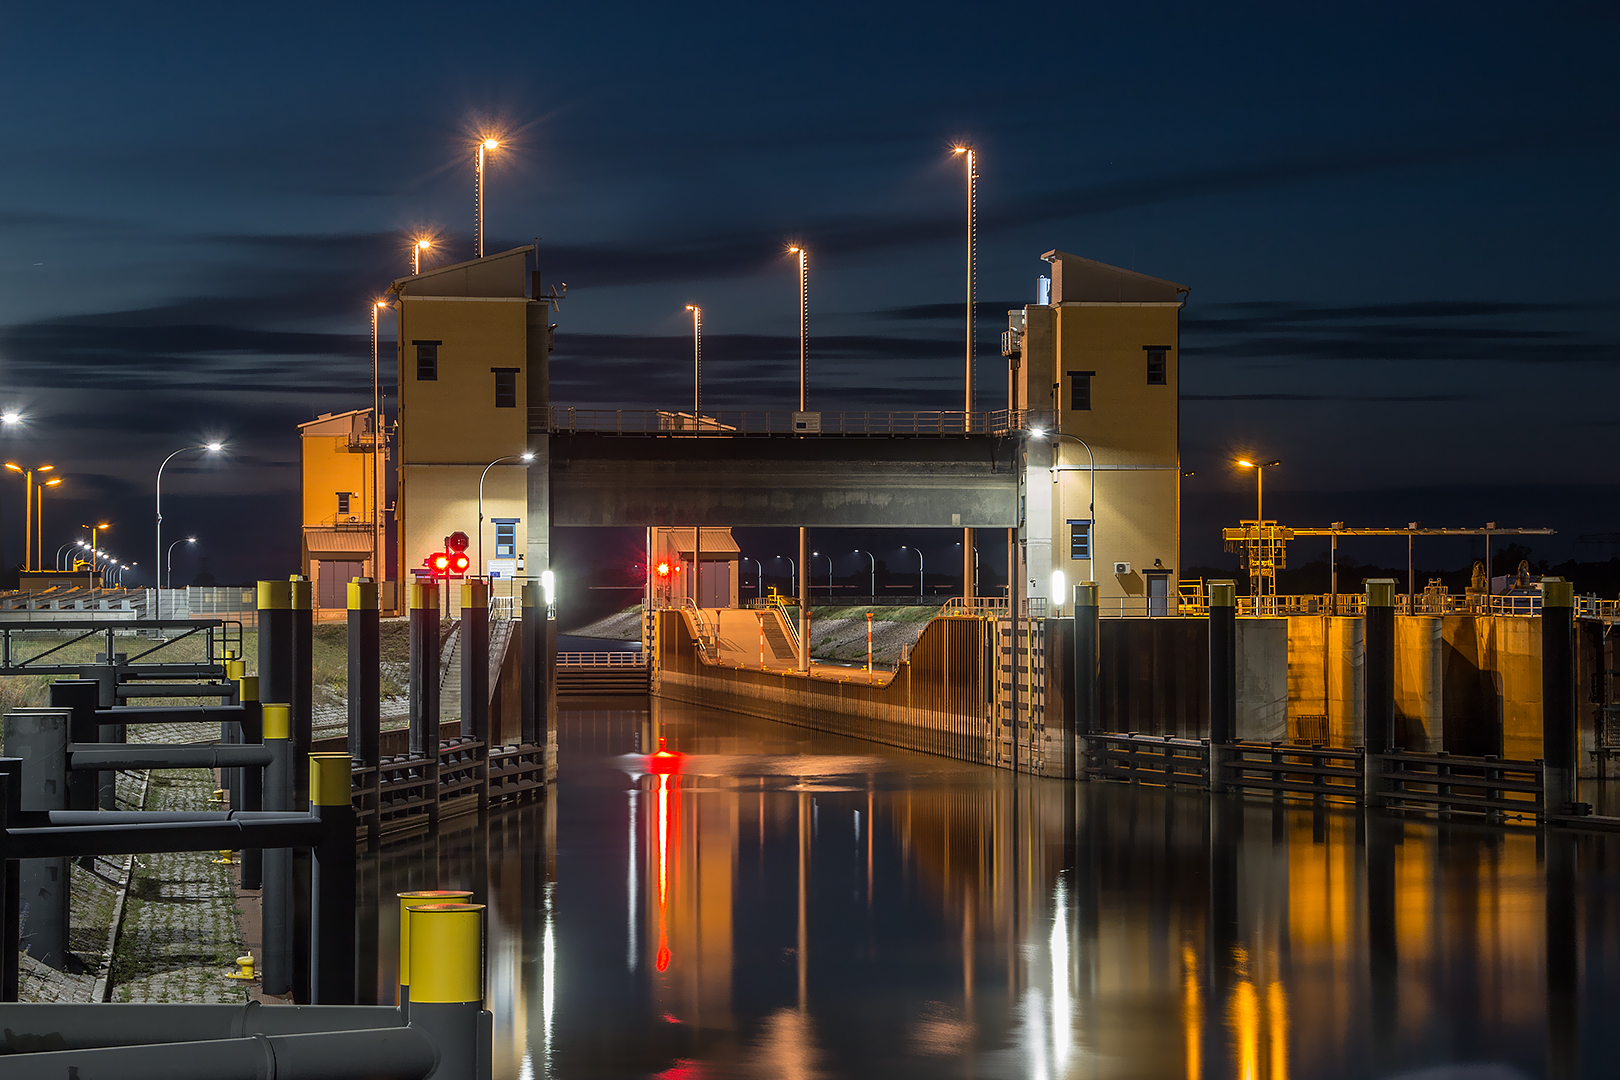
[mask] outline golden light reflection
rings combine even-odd
[[[655,957],[655,969],[661,973],[668,969],[671,959],[668,938],[667,916],[668,902],[669,839],[672,809],[669,787],[670,775],[657,775],[658,788],[658,945]]]
[[[1201,984],[1199,977],[1197,954],[1191,945],[1184,944],[1182,950],[1183,979],[1182,1014],[1185,1048],[1185,1075],[1188,1080],[1202,1080],[1202,1046],[1204,1015]]]

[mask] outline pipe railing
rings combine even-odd
[[[529,430],[534,433],[728,437],[782,435],[918,435],[923,436],[1018,435],[1051,422],[1050,412],[1033,410],[951,411],[836,411],[802,412],[761,410],[721,411],[696,417],[689,413],[650,409],[595,409],[555,406],[529,409]]]

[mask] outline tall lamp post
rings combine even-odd
[[[918,555],[919,563],[919,600],[923,599],[924,593],[924,561],[922,553],[919,549],[902,545],[901,550],[911,550]]]
[[[166,587],[172,589],[172,557],[174,548],[182,544],[194,544],[198,541],[196,537],[189,537],[172,542],[169,546],[166,553],[165,570]]]
[[[874,599],[876,595],[875,586],[875,556],[870,552],[864,551],[861,549],[854,549],[854,553],[859,554],[867,554],[871,562],[870,571],[870,586],[871,590],[870,594]]]
[[[22,422],[23,416],[19,411],[9,409],[0,414],[0,426],[9,429]],[[3,516],[0,516],[0,577],[4,576],[6,572],[4,558],[3,531]]]
[[[740,557],[739,562],[746,561],[754,561],[756,564],[756,599],[763,599],[763,589],[762,566],[760,562],[757,558],[745,557]]]
[[[799,595],[797,576],[797,563],[792,557],[777,556],[776,559],[788,561],[790,568],[790,593],[796,597]]]
[[[97,546],[97,539],[99,532],[104,531],[110,528],[110,523],[99,523],[97,524],[81,524],[81,528],[89,530],[91,535],[91,540],[88,546],[88,551],[91,556],[91,570],[93,574],[100,567],[100,559],[105,553],[100,552]]]
[[[477,576],[487,576],[482,546],[484,518],[483,508],[484,494],[484,482],[490,469],[503,462],[520,461],[526,465],[532,462],[535,456],[533,451],[526,451],[519,455],[508,455],[496,459],[485,466],[480,477],[478,503],[478,559]]]
[[[25,541],[23,566],[24,570],[38,569],[33,564],[34,540],[34,474],[48,472],[54,470],[54,464],[40,465],[30,469],[8,461],[4,467],[22,476],[25,480]]]
[[[383,427],[380,410],[379,339],[379,320],[381,311],[389,305],[387,300],[377,300],[371,307],[372,339],[373,409],[371,415],[371,492],[367,498],[370,503],[373,522],[372,579],[380,584],[385,577],[381,546],[381,501],[380,457],[383,447]],[[428,240],[420,240],[416,251],[428,244]]]
[[[36,487],[35,538],[35,569],[43,570],[43,497],[46,489],[60,485],[63,481],[63,477],[54,477],[41,483]]]
[[[432,247],[430,238],[417,238],[412,245],[413,276],[420,275],[420,262],[422,253]]]
[[[501,145],[497,138],[485,137],[478,142],[476,149],[475,204],[475,257],[481,259],[484,255],[484,217],[485,169],[486,153],[498,149]]]
[[[976,151],[970,146],[953,147],[953,154],[963,156],[966,168],[966,267],[964,432],[969,431],[974,404],[974,311],[976,272]],[[973,546],[972,528],[964,528],[962,544],[964,551],[964,583],[971,583],[964,588],[965,599],[972,599],[976,584],[969,559]]]
[[[808,410],[807,377],[808,315],[808,252],[803,246],[790,246],[787,253],[797,256],[799,312],[799,381],[798,412],[803,413]],[[807,577],[800,584],[798,591],[799,617],[799,650],[797,665],[799,672],[808,672],[810,668],[809,651],[809,594],[810,590],[808,564],[810,558],[807,529],[801,525],[799,532],[798,560],[807,566]]]
[[[160,464],[157,471],[155,488],[156,518],[156,538],[155,561],[160,567],[163,559],[161,496],[161,481],[164,468],[176,456],[191,451],[202,451],[212,455],[223,450],[223,444],[217,441],[203,444],[197,444],[180,448],[170,453]],[[94,535],[92,535],[92,545],[94,545]]]
[[[828,585],[828,604],[832,603],[835,586],[834,581],[834,565],[830,556],[819,552],[812,552],[812,557],[821,557],[827,560],[829,570]],[[807,579],[809,576],[809,571],[807,566]]]
[[[692,313],[693,333],[694,381],[693,415],[694,429],[698,426],[700,410],[701,364],[701,307],[689,303],[685,308]]]
[[[1275,460],[1259,463],[1240,459],[1235,462],[1240,468],[1254,468],[1257,482],[1256,493],[1257,504],[1256,517],[1256,523],[1263,521],[1263,473],[1266,468],[1280,466],[1281,460]]]

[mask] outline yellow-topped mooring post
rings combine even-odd
[[[1236,697],[1236,585],[1232,580],[1215,580],[1207,583],[1208,596],[1209,730],[1210,740],[1208,786],[1211,791],[1225,791],[1222,747],[1235,743],[1237,714]]]
[[[347,693],[349,745],[354,754],[356,768],[366,769],[361,807],[365,811],[369,840],[378,840],[380,789],[380,659],[380,617],[378,587],[373,580],[362,577],[347,583]]]
[[[408,1022],[427,1031],[436,1040],[442,1058],[434,1080],[477,1080],[488,1076],[492,1024],[490,1014],[482,1009],[484,974],[484,905],[465,903],[428,903],[409,907],[409,926],[411,965],[411,993],[407,1011]]]
[[[260,974],[263,993],[284,995],[292,989],[295,969],[293,954],[292,852],[286,848],[269,848],[262,852],[261,901],[263,947]],[[292,811],[289,746],[290,706],[272,701],[260,704],[262,735],[270,760],[264,771],[264,810],[274,812]]]
[[[465,580],[460,586],[462,655],[461,684],[461,734],[487,747],[490,740],[489,673],[490,634],[489,629],[489,584],[485,580]],[[484,809],[486,792],[480,787],[480,809]]]
[[[310,990],[313,1003],[355,1005],[357,997],[356,976],[356,817],[352,807],[350,755],[343,753],[318,753],[309,755],[310,811],[320,819],[320,835],[314,847],[311,872]]]
[[[434,581],[417,581],[409,586],[409,642],[410,654],[409,713],[409,749],[412,756],[437,752],[440,708],[438,635],[440,618],[439,584]]]
[[[398,1002],[402,1006],[408,1002],[410,995],[410,909],[414,906],[466,902],[474,895],[471,891],[459,890],[416,890],[396,893],[399,903],[399,945],[397,966]]]

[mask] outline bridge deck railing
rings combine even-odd
[[[1030,410],[957,411],[836,411],[803,412],[760,410],[723,411],[698,415],[655,409],[599,409],[553,406],[529,409],[529,430],[534,433],[730,437],[789,435],[910,435],[927,436],[1010,435],[1050,423],[1050,413]]]

